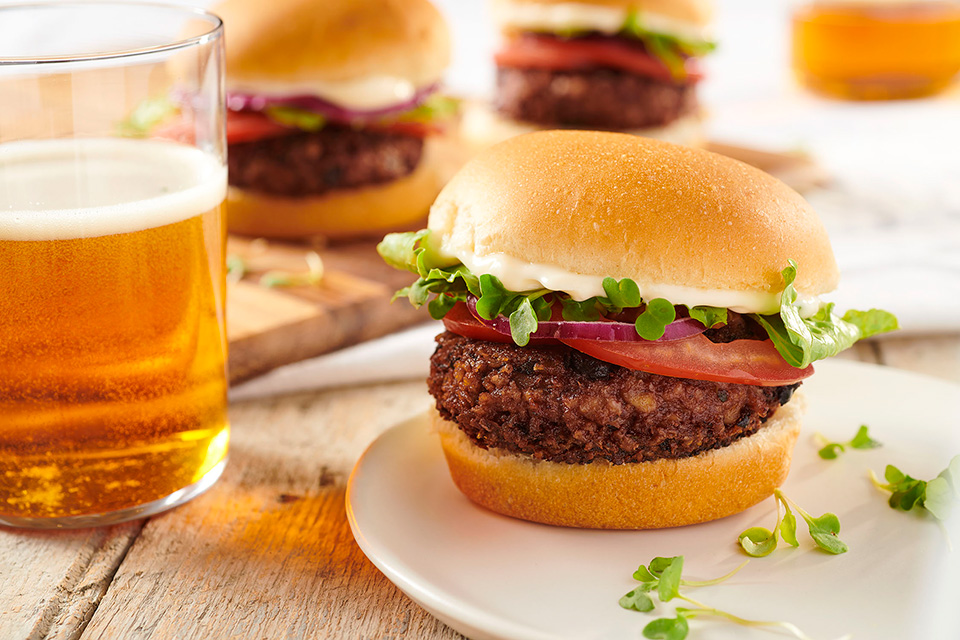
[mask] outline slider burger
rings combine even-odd
[[[702,140],[695,87],[702,77],[698,58],[714,49],[708,35],[712,9],[709,0],[582,0],[575,2],[552,0],[493,0],[494,16],[503,33],[503,45],[494,57],[497,67],[496,94],[493,111],[476,105],[465,113],[462,136],[476,148],[525,132],[559,128],[616,130],[686,144],[700,144]]]
[[[551,131],[518,136],[476,155],[444,188],[430,211],[428,230],[387,236],[378,248],[387,263],[416,272],[419,280],[399,293],[442,319],[447,331],[438,337],[427,386],[437,402],[433,417],[454,482],[473,501],[502,514],[543,523],[590,528],[660,528],[703,522],[739,512],[769,496],[786,478],[803,408],[794,392],[813,371],[812,362],[836,354],[863,337],[897,328],[895,317],[880,310],[839,312],[819,298],[837,285],[838,273],[828,238],[816,214],[800,196],[766,173],[717,154],[639,137],[607,132]]]
[[[231,231],[247,235],[294,238],[318,233],[330,237],[354,236],[419,225],[446,177],[438,174],[437,139],[457,109],[454,102],[436,93],[449,57],[449,34],[441,15],[427,0],[228,0],[213,9],[224,21],[228,36],[226,46],[227,90],[227,133],[229,170],[228,225]]]

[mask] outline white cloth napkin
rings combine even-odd
[[[439,321],[423,325],[309,360],[282,367],[231,389],[230,398],[233,402],[275,395],[357,384],[421,378],[425,379],[429,370],[429,358],[435,348],[434,337],[444,329]]]

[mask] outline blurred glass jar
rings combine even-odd
[[[875,100],[909,98],[929,95],[947,88],[960,70],[960,0],[816,0],[795,4],[792,20],[793,66],[800,82],[812,90],[846,99]]]

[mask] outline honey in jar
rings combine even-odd
[[[960,70],[960,0],[923,1],[887,0],[830,0],[806,3],[796,8],[793,15],[793,66],[801,83],[816,91],[847,99],[870,100],[908,98],[936,93],[949,85]]]

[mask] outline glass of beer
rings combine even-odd
[[[225,280],[223,202],[226,190],[222,22],[210,13],[181,7],[113,2],[0,5],[0,524],[37,528],[95,526],[156,514],[188,500],[212,486],[224,469],[229,437],[226,402],[224,307]]]

